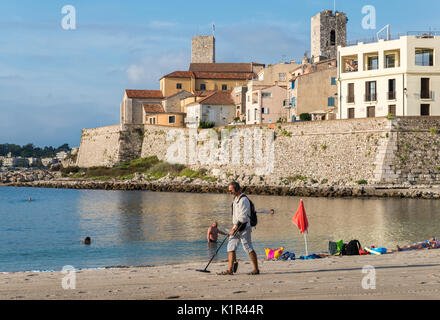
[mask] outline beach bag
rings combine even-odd
[[[329,241],[329,254],[331,255],[335,255],[339,252],[338,249],[337,243],[332,241]]]
[[[359,252],[362,248],[360,242],[357,240],[351,240],[348,244],[344,244],[342,251],[341,250],[342,255],[359,255]]]
[[[273,250],[275,249],[266,248],[265,250],[268,261],[269,260],[277,259],[281,257],[283,253],[284,249],[282,246],[281,248],[277,249]]]

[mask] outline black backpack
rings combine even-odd
[[[351,240],[348,244],[344,244],[342,248],[341,253],[343,255],[359,255],[359,250],[363,249],[362,248],[360,242],[357,240]]]
[[[256,227],[257,223],[258,225],[258,220],[257,215],[254,204],[247,196],[243,194],[239,199],[238,201],[240,201],[242,197],[246,197],[249,201],[250,205],[250,223],[251,227]]]

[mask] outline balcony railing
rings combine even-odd
[[[364,101],[367,102],[376,102],[377,100],[377,94],[373,93],[375,94],[366,94],[364,97]]]
[[[388,95],[388,100],[396,100],[396,96],[397,96],[395,91],[390,91],[392,92],[388,92],[387,97]]]
[[[420,94],[420,99],[429,100],[433,100],[434,94],[434,92],[432,91],[421,91]]]

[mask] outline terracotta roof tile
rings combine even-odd
[[[132,90],[128,89],[124,91],[126,92],[128,98],[153,98],[162,99],[163,97],[162,92],[159,90]]]
[[[232,97],[231,92],[232,91],[216,91],[205,98],[197,102],[197,104],[202,104],[221,105],[234,105],[235,103]]]
[[[176,71],[161,77],[164,78],[189,78],[194,77],[194,76],[193,72],[189,71]]]
[[[164,113],[165,111],[162,105],[160,104],[144,104],[141,106],[143,106],[145,113]]]
[[[257,76],[253,73],[232,73],[226,72],[222,73],[212,72],[195,72],[195,77],[198,79],[223,79],[244,80],[251,80]]]
[[[191,63],[190,66],[189,71],[196,72],[218,72],[222,73],[226,72],[237,73],[252,73],[253,69],[251,63]]]

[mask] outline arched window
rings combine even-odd
[[[330,44],[331,46],[335,46],[336,44],[336,34],[335,30],[332,30],[330,33]]]

